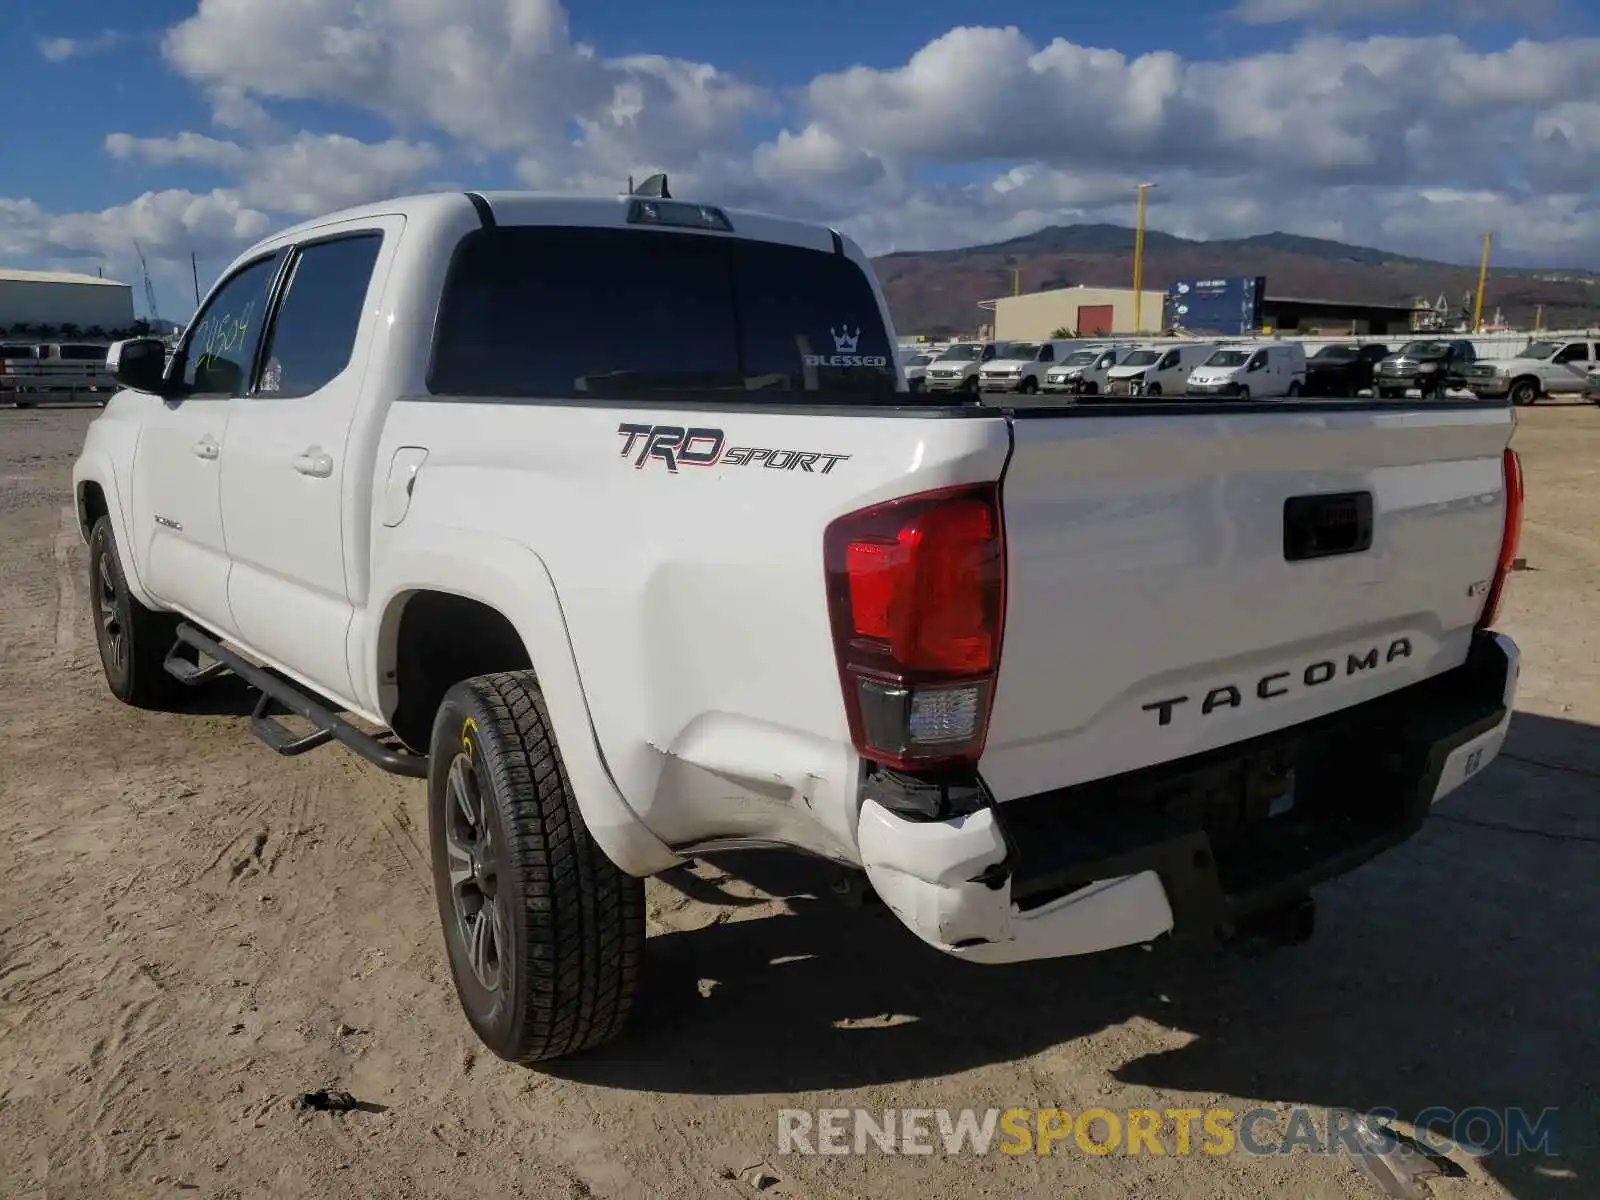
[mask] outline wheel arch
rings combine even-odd
[[[87,545],[96,521],[103,515],[109,519],[128,590],[145,607],[158,610],[164,607],[147,592],[143,584],[140,566],[111,464],[98,456],[79,458],[73,469],[73,485],[75,517],[82,541]]]
[[[367,681],[376,709],[408,743],[418,730],[395,728],[395,722],[415,727],[416,709],[407,710],[406,687],[423,687],[422,699],[409,702],[425,709],[433,691],[439,695],[460,678],[495,670],[531,669],[537,678],[564,763],[584,820],[595,840],[621,869],[635,875],[650,875],[684,861],[650,832],[626,801],[606,765],[591,719],[577,660],[553,580],[541,557],[524,545],[491,535],[450,528],[426,535],[414,530],[406,543],[378,555],[381,579],[375,579],[373,615],[358,678]],[[461,648],[446,641],[447,674],[468,672],[441,685],[440,676],[405,677],[415,667],[414,648],[444,628],[437,623],[471,617],[476,626]]]

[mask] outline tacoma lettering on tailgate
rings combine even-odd
[[[1331,658],[1314,661],[1298,671],[1276,671],[1253,680],[1222,684],[1209,689],[1201,701],[1199,711],[1202,716],[1209,716],[1222,711],[1243,708],[1248,694],[1258,701],[1270,701],[1289,695],[1298,690],[1322,686],[1342,675],[1348,677],[1366,671],[1380,669],[1397,660],[1412,656],[1412,645],[1408,638],[1401,637],[1390,642],[1387,647],[1373,646],[1360,653],[1346,653],[1343,664]],[[1171,725],[1175,709],[1192,701],[1190,695],[1179,695],[1142,705],[1143,711],[1156,713],[1159,726]]]

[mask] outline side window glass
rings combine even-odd
[[[194,322],[186,338],[183,380],[185,395],[241,396],[247,386],[255,353],[261,337],[268,292],[281,258],[275,253],[240,270],[218,290]]]
[[[1041,347],[1038,359],[1041,362],[1050,362],[1054,361],[1054,350],[1052,345],[1047,343]]]
[[[1264,367],[1267,361],[1265,352],[1259,352],[1250,358],[1247,368],[1248,371],[1257,371]]]
[[[372,232],[306,246],[299,252],[268,338],[262,373],[256,396],[285,398],[306,396],[322,388],[346,369],[351,357],[376,260],[382,244],[382,234]]]
[[[1179,357],[1179,352],[1175,350],[1167,353],[1160,361],[1156,369],[1162,371],[1170,369],[1178,365]]]

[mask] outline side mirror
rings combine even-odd
[[[166,372],[167,350],[165,342],[158,338],[143,337],[123,340],[112,344],[107,353],[106,366],[109,373],[120,387],[153,394],[162,394],[166,389]]]

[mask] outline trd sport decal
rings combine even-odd
[[[847,460],[851,455],[801,450],[727,446],[724,431],[715,428],[650,425],[623,423],[618,426],[618,435],[623,439],[620,456],[632,457],[634,469],[642,469],[653,460],[663,463],[668,472],[676,474],[680,467],[747,466],[782,471],[828,474],[838,462]]]

